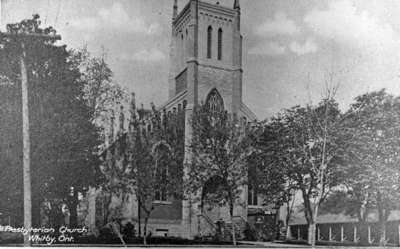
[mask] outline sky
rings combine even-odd
[[[342,109],[346,110],[357,95],[383,88],[395,95],[400,95],[400,1],[392,0],[241,0],[243,45],[243,100],[256,114],[260,120],[269,117],[283,109],[299,104],[316,104],[324,96],[327,86],[339,85],[336,97]],[[1,30],[4,30],[5,24],[29,18],[35,13],[40,14],[43,26],[53,26],[63,38],[61,42],[74,49],[86,47],[95,55],[100,55],[104,50],[107,55],[106,59],[114,73],[114,80],[128,90],[136,93],[137,101],[148,106],[150,102],[160,105],[168,99],[169,49],[173,0],[2,0]],[[233,0],[218,0],[222,5],[233,6]],[[178,0],[180,10],[190,0]]]

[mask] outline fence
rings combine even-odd
[[[379,227],[378,223],[368,223],[361,225],[357,223],[324,223],[320,224],[317,224],[316,235],[316,241],[340,242],[345,243],[345,242],[358,243],[364,240],[368,244],[375,244],[379,243],[380,236],[379,235]],[[387,244],[396,245],[400,245],[400,221],[391,221],[386,223],[386,233],[385,240]],[[307,240],[308,236],[308,225],[290,225],[290,231],[291,239],[298,240]]]

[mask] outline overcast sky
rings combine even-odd
[[[400,94],[400,0],[329,0],[241,0],[242,14],[242,33],[244,37],[244,95],[244,101],[261,119],[272,115],[282,109],[298,104],[318,102],[323,94],[326,80],[325,74],[334,74],[333,81],[341,83],[336,97],[344,110],[356,96],[365,92],[385,88],[393,94]],[[62,36],[63,42],[73,49],[87,45],[90,51],[97,55],[103,46],[108,54],[107,60],[114,73],[114,79],[130,91],[135,91],[139,102],[147,104],[153,100],[158,106],[167,100],[168,82],[170,26],[173,0],[2,0],[2,30],[5,23],[14,22],[30,17],[34,12],[41,15],[43,24],[55,27]],[[233,6],[233,0],[219,0],[222,5]],[[180,9],[190,0],[179,0]]]

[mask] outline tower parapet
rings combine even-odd
[[[235,0],[234,3],[234,4],[233,8],[237,10],[240,10],[240,1],[239,0]]]

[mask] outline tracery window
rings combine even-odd
[[[211,112],[219,112],[223,111],[224,107],[223,99],[222,98],[218,91],[215,89],[213,89],[209,94],[207,98],[206,103],[207,106]]]

